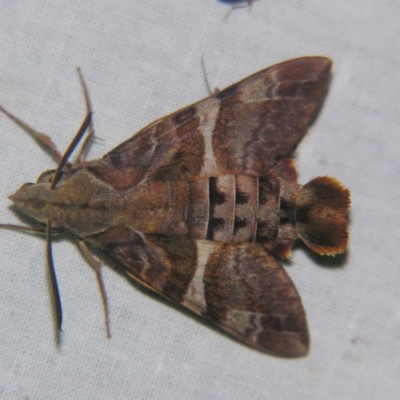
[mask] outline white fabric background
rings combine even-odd
[[[1,274],[0,285],[0,399],[273,399],[400,399],[400,154],[400,23],[400,2],[396,0],[261,0],[255,3],[250,14],[246,9],[236,11],[224,22],[229,7],[214,0],[15,1],[0,0],[0,103],[39,130],[48,133],[63,151],[83,119],[84,107],[75,67],[81,66],[93,101],[95,128],[99,139],[91,149],[91,158],[97,158],[153,120],[208,95],[200,62],[203,54],[211,86],[221,88],[274,63],[304,55],[327,55],[335,61],[334,75],[324,107],[315,125],[299,147],[298,164],[301,183],[319,175],[337,176],[352,192],[349,252],[336,267],[334,261],[316,258],[299,246],[286,267],[301,294],[307,312],[312,342],[310,354],[303,359],[289,360],[271,357],[242,345],[185,312],[130,283],[116,269],[103,268],[110,305],[112,340],[105,338],[102,306],[92,270],[88,267],[71,240],[55,240],[54,255],[65,313],[63,341],[58,350],[56,345],[42,239],[18,232],[0,231]],[[39,173],[54,166],[51,158],[7,118],[0,114],[0,222],[21,223],[7,198],[23,183],[35,181]]]

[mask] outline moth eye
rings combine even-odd
[[[55,172],[55,170],[49,170],[44,172],[38,177],[37,182],[38,183],[50,183]]]
[[[52,235],[59,235],[65,232],[65,229],[61,227],[57,226],[53,226],[52,225],[51,230]],[[38,226],[39,225],[44,228],[43,229],[45,232],[47,223],[38,222]]]

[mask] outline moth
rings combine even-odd
[[[62,159],[56,171],[47,171],[38,178],[37,183],[26,183],[9,198],[19,209],[43,224],[43,228],[23,227],[19,229],[48,234],[47,249],[51,278],[55,281],[51,252],[50,233],[68,231],[74,234],[86,256],[95,269],[106,309],[106,300],[98,261],[90,254],[89,247],[100,249],[123,267],[127,274],[142,285],[206,318],[243,343],[277,356],[296,357],[305,355],[309,348],[309,335],[305,313],[297,290],[277,258],[287,258],[296,239],[300,238],[311,249],[321,255],[333,255],[346,249],[348,238],[346,217],[350,203],[350,192],[334,178],[325,176],[315,178],[303,186],[297,183],[297,173],[291,154],[315,118],[324,98],[330,78],[332,61],[324,57],[305,57],[287,61],[267,68],[200,101],[153,122],[98,160],[83,161],[85,150],[74,165],[65,161],[87,129],[92,138],[89,97],[81,75],[88,112],[86,119],[66,154],[62,157],[48,136],[38,133],[3,108],[3,112],[34,135],[56,158]],[[60,330],[62,319],[57,284],[53,285]],[[3,223],[2,228],[16,228]]]

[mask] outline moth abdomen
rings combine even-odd
[[[279,194],[280,186],[277,178],[272,176],[261,178],[248,175],[221,175],[216,177],[203,178],[190,182],[188,205],[188,225],[189,235],[195,239],[209,240],[226,243],[245,242],[253,242],[261,238],[272,240],[276,237],[279,223]]]
[[[350,203],[349,192],[337,180],[327,177],[316,178],[302,187],[294,181],[287,180],[282,174],[272,170],[270,175],[261,177],[246,175],[222,175],[215,177],[198,179],[190,183],[187,220],[189,235],[194,239],[209,240],[226,243],[261,242],[267,250],[280,257],[287,258],[295,240],[299,237],[313,250],[321,254],[333,254],[343,251],[347,245],[348,235],[345,217]]]

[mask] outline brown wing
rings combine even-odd
[[[88,168],[99,177],[117,188],[126,188],[148,179],[155,180],[175,180],[190,179],[200,176],[215,176],[219,174],[239,174],[264,175],[275,163],[276,159],[288,155],[299,141],[314,118],[324,96],[330,76],[331,61],[323,57],[306,57],[288,61],[263,70],[205,99],[158,120],[143,129],[99,160],[89,164]]]
[[[181,304],[195,312],[209,319],[227,332],[248,345],[279,356],[292,357],[305,355],[308,350],[309,341],[306,319],[299,295],[285,271],[277,262],[262,246],[255,243],[236,243],[226,244],[209,241],[195,241],[186,237],[144,236],[127,228],[112,228],[105,232],[88,239],[100,247],[110,256],[123,265],[129,275],[151,289]]]
[[[284,270],[279,264],[260,244],[243,243],[241,244],[220,244],[217,250],[209,258],[204,276],[205,294],[207,302],[207,316],[223,329],[242,341],[252,346],[276,355],[290,357],[303,356],[308,352],[309,338],[305,313],[300,298],[294,285]]]

